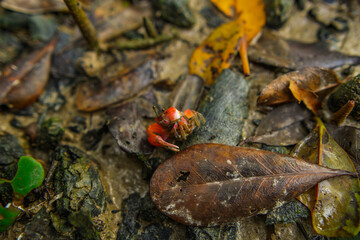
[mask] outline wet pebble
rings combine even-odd
[[[165,20],[179,27],[183,27],[187,28],[193,26],[195,22],[195,18],[189,6],[189,1],[187,0],[153,0],[152,2],[155,10],[160,17]]]
[[[266,25],[272,28],[280,28],[288,19],[291,15],[291,12],[294,5],[294,0],[265,0],[264,3],[265,3],[266,21]]]
[[[137,193],[133,193],[128,198],[123,200],[122,205],[121,211],[122,217],[122,221],[119,223],[120,227],[117,234],[117,240],[130,239],[128,240],[143,239],[170,239],[175,230],[170,227],[169,223],[175,223],[164,215],[160,213],[152,202],[149,194],[146,194],[143,198]]]
[[[53,117],[48,119],[41,124],[39,129],[37,130],[36,139],[36,146],[40,148],[41,149],[54,149],[58,144],[61,140],[63,136],[65,131],[62,125],[62,120],[59,118]]]

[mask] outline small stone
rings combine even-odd
[[[51,40],[55,34],[57,30],[57,26],[55,18],[39,15],[34,15],[29,18],[29,29],[31,37],[33,40],[37,40],[43,42],[47,42]]]
[[[294,0],[265,0],[264,3],[265,3],[266,21],[266,25],[272,28],[280,28],[288,19],[291,15],[291,12],[294,4]]]
[[[158,11],[161,18],[177,26],[182,27],[188,28],[194,25],[195,21],[195,18],[189,6],[189,1],[187,0],[153,0],[152,2],[155,10]]]
[[[121,209],[122,215],[122,219],[119,230],[117,234],[117,240],[130,239],[128,240],[143,239],[170,239],[175,230],[169,227],[170,223],[174,224],[174,222],[164,215],[160,213],[152,202],[149,194],[145,195],[142,199],[138,193],[133,193],[128,198],[123,200]],[[168,222],[165,224],[163,223]]]
[[[7,133],[4,133],[0,134],[0,166],[8,165],[13,163],[17,161],[21,156],[25,155],[24,149],[20,145],[16,136]],[[1,173],[0,176],[1,178]]]
[[[41,149],[49,149],[47,148],[53,149],[56,147],[61,140],[64,134],[64,129],[62,126],[62,120],[58,118],[54,117],[45,121],[41,124],[40,128],[37,132],[36,139],[36,146],[37,146]]]

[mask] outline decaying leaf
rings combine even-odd
[[[263,213],[284,201],[288,201],[325,179],[342,175],[355,175],[349,172],[331,169],[308,163],[298,158],[257,149],[244,148],[218,144],[198,144],[185,149],[160,165],[153,175],[150,184],[150,193],[153,201],[159,210],[176,221],[187,225],[202,226],[217,225],[221,223],[235,221],[240,218]]]
[[[322,235],[333,237],[351,237],[356,235],[360,230],[360,211],[359,207],[360,201],[360,183],[358,178],[353,178],[346,176],[336,179],[330,179],[320,182],[317,188],[312,189],[304,195],[301,195],[297,198],[306,205],[312,212],[312,220],[313,226],[316,232]],[[343,149],[334,141],[325,128],[322,122],[318,118],[317,126],[311,134],[309,135],[294,148],[292,155],[305,159],[312,163],[317,163],[322,166],[339,169],[355,173],[356,171],[351,160]]]
[[[324,42],[314,43],[305,43],[294,41],[284,39],[272,33],[271,31],[264,29],[264,30],[260,38],[256,44],[250,46],[248,50],[249,59],[251,61],[271,66],[297,70],[310,66],[315,66],[327,68],[333,68],[345,65],[355,65],[360,63],[360,57],[343,54],[340,52],[334,51],[330,51]]]
[[[171,94],[170,99],[172,99],[172,103],[171,106],[173,106],[177,108],[182,110],[189,109],[196,109],[204,87],[204,81],[200,78],[194,75],[187,75],[178,83],[174,89]]]
[[[276,108],[272,111],[262,120],[260,124],[257,128],[254,136],[247,138],[244,142],[252,142],[261,143],[274,146],[285,146],[292,145],[297,143],[304,138],[308,133],[308,129],[301,123],[305,120],[311,118],[311,113],[307,109],[296,103],[291,103],[280,106]]]
[[[262,91],[257,101],[257,105],[269,106],[294,101],[297,99],[299,102],[302,101],[315,115],[320,105],[318,98],[320,94],[328,91],[339,85],[340,83],[335,72],[328,69],[317,67],[307,67],[301,70],[288,73],[277,78],[267,85]]]
[[[32,1],[26,0],[4,0],[0,3],[2,7],[8,9],[18,12],[29,14],[38,14],[48,12],[63,11],[67,11],[67,8],[65,4],[62,0],[30,0]]]
[[[332,125],[327,124],[326,127],[330,134],[333,138],[347,153],[353,160],[353,162],[358,173],[359,171],[360,173],[360,129],[355,127],[347,126],[339,127]]]
[[[98,32],[100,41],[104,42],[112,40],[128,31],[138,28],[142,25],[143,18],[151,15],[151,5],[147,2],[143,2],[142,5],[144,6],[134,5],[125,8],[123,7],[118,11],[114,11],[114,6],[121,6],[115,0],[112,4],[108,4],[108,8],[99,7],[95,9],[94,16],[102,23],[97,24],[96,28]],[[103,3],[106,4],[106,2]]]
[[[78,87],[75,98],[76,104],[77,109],[81,111],[95,111],[108,106],[112,104],[131,97],[135,95],[153,82],[156,78],[156,61],[148,61],[137,68],[131,72],[105,85],[97,84],[92,85],[88,83],[88,82]]]
[[[235,0],[230,3],[230,1],[214,1],[212,2],[227,14],[234,11],[237,18],[230,22],[223,24],[214,30],[202,44],[196,48],[189,62],[189,71],[191,74],[195,74],[203,78],[207,85],[211,85],[219,73],[220,73],[225,69],[230,67],[232,60],[239,50],[241,39],[245,34],[248,43],[259,33],[265,23],[265,18],[264,5],[262,0],[250,1]]]
[[[51,55],[57,41],[56,38],[48,44],[45,47],[17,60],[16,62],[5,69],[3,76],[0,76],[0,104],[8,104],[13,107],[21,109],[33,103],[39,96],[42,92],[48,80],[50,68]]]
[[[153,91],[149,91],[138,98],[130,102],[125,103],[107,110],[107,114],[110,120],[109,125],[109,129],[111,133],[122,150],[126,152],[131,154],[142,155],[147,155],[152,152],[153,148],[147,141],[146,130],[145,125],[142,118],[152,116],[154,115],[153,111],[152,106],[157,105],[157,101]]]

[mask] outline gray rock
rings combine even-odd
[[[249,87],[245,79],[240,74],[228,69],[222,72],[218,77],[216,81],[212,86],[208,94],[200,105],[198,111],[203,114],[204,118],[206,119],[206,123],[198,128],[190,135],[188,140],[185,142],[185,146],[189,146],[200,143],[218,143],[232,145],[238,144],[242,137],[242,130],[245,120],[248,116],[248,109],[247,96]]]
[[[154,0],[152,1],[154,9],[160,13],[161,18],[177,26],[186,28],[194,25],[195,21],[194,15],[189,7],[188,0]]]

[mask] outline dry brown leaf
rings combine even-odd
[[[41,49],[33,52],[26,56],[22,57],[8,67],[4,71],[4,76],[0,77],[0,104],[8,104],[13,107],[21,109],[33,103],[39,96],[42,92],[47,82],[49,76],[51,57],[52,52],[58,39],[54,38],[51,42]]]
[[[329,69],[317,67],[307,67],[301,70],[288,73],[277,78],[267,85],[262,91],[257,101],[257,105],[270,106],[294,101],[297,99],[300,101],[304,101],[305,105],[316,114],[319,107],[318,99],[323,93],[327,92],[340,84],[340,83],[335,72]]]
[[[240,218],[254,215],[274,207],[281,202],[290,200],[323,180],[340,175],[355,175],[352,173],[331,169],[308,163],[303,160],[285,155],[257,149],[237,147],[219,144],[198,144],[181,151],[160,165],[153,175],[150,184],[150,194],[154,203],[159,210],[176,221],[187,225],[202,226],[208,226],[235,221]]]

